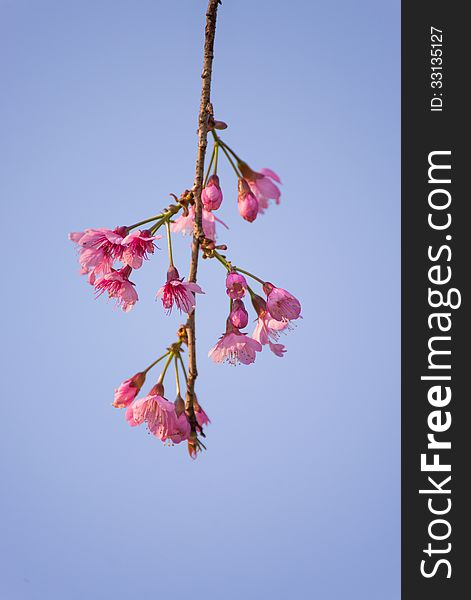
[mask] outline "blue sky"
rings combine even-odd
[[[235,179],[224,164],[220,173],[225,199],[219,215],[231,228],[220,236],[234,262],[295,293],[303,303],[303,319],[285,340],[289,352],[281,360],[265,351],[251,367],[214,365],[205,356],[223,330],[227,306],[222,268],[209,260],[202,264],[199,281],[206,293],[198,308],[199,399],[213,421],[207,432],[208,451],[193,463],[181,447],[167,448],[141,430],[128,428],[120,411],[111,408],[113,389],[124,379],[143,367],[173,339],[179,316],[166,317],[154,297],[165,276],[165,248],[134,276],[142,300],[128,315],[94,296],[78,270],[68,231],[130,223],[153,214],[193,182],[202,56],[204,1],[0,1],[0,58],[2,77],[0,136],[0,188],[5,256],[3,306],[3,358],[4,416],[0,436],[3,488],[1,499],[0,595],[11,600],[129,599],[155,595],[213,600],[301,597],[329,600],[396,600],[399,596],[399,491],[400,469],[399,330],[400,191],[399,184],[399,2],[273,2],[223,1],[217,29],[213,100],[217,117],[230,123],[224,139],[256,169],[270,166],[282,175],[282,202],[250,225],[237,216]],[[175,249],[177,265],[186,276],[189,240],[179,239]]]

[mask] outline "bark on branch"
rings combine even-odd
[[[202,90],[198,121],[198,146],[193,194],[195,203],[195,217],[190,268],[188,280],[196,283],[200,243],[204,238],[202,223],[202,204],[201,197],[204,175],[204,167],[207,143],[208,123],[213,114],[210,98],[215,35],[218,4],[220,0],[209,0],[206,15],[205,40],[204,47],[204,59],[202,75]],[[196,356],[195,313],[194,310],[186,322],[186,328],[188,343],[188,376],[186,400],[186,409],[193,431],[196,423],[194,412],[194,388],[197,375]]]

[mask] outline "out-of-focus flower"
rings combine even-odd
[[[155,247],[153,240],[160,239],[162,236],[152,236],[149,230],[144,230],[142,231],[138,229],[128,234],[122,241],[122,245],[124,249],[122,256],[123,263],[134,269],[137,269],[141,267],[144,259],[149,259],[148,254],[153,254]]]
[[[191,282],[183,282],[183,278],[179,279],[179,274],[177,270],[174,266],[170,266],[167,273],[167,283],[158,290],[157,297],[161,296],[164,308],[170,313],[175,304],[179,310],[189,314],[194,310],[196,303],[195,293],[204,293],[198,284]]]
[[[249,222],[253,222],[256,218],[259,211],[259,203],[256,197],[252,192],[246,180],[242,178],[239,178],[238,185],[238,210],[243,219]]]
[[[228,272],[226,279],[226,292],[231,299],[240,299],[244,297],[247,286],[247,282],[244,276],[240,274],[235,271]]]
[[[136,397],[145,382],[146,374],[143,372],[139,372],[123,382],[120,385],[115,391],[113,406],[117,408],[124,408],[130,405]]]
[[[201,197],[204,208],[208,211],[213,211],[219,209],[223,199],[223,195],[220,186],[219,177],[215,174],[210,176],[207,183],[205,187],[202,191]]]
[[[194,227],[194,206],[191,206],[188,211],[188,216],[180,215],[171,226],[171,233],[182,233],[182,235],[192,235]],[[203,208],[202,213],[202,222],[204,235],[211,240],[216,240],[216,222],[221,224],[227,229],[229,228],[223,221],[219,219],[211,212]]]
[[[284,289],[275,287],[272,283],[266,282],[263,286],[263,290],[267,297],[267,309],[271,316],[278,321],[288,320],[294,320],[300,317],[301,309],[301,303],[293,295]]]
[[[117,305],[121,307],[123,311],[127,312],[132,309],[135,304],[138,300],[138,296],[133,283],[128,280],[132,270],[128,265],[118,270],[114,270],[95,281],[95,287],[98,297],[106,291],[110,299],[113,298],[117,300]]]
[[[214,347],[209,351],[208,356],[215,362],[223,362],[227,361],[231,364],[235,365],[240,362],[247,365],[253,363],[256,357],[256,352],[260,352],[262,348],[261,344],[257,341],[240,332],[238,328],[234,327],[229,319],[227,319],[226,330]]]

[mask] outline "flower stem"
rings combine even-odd
[[[233,150],[218,136],[218,140],[220,144],[228,150],[234,157],[238,162],[243,162]]]
[[[171,267],[174,267],[173,259],[172,246],[171,238],[170,225],[167,219],[165,222],[167,233],[167,241],[169,258],[169,262]]]
[[[170,363],[171,362],[174,355],[175,354],[171,351],[169,351],[169,354],[164,366],[163,370],[159,378],[159,380],[161,383],[163,382]]]
[[[224,265],[227,270],[229,271],[233,270],[247,275],[258,282],[262,285],[266,282],[255,275],[241,268],[234,266],[215,250],[214,250],[212,255],[220,262]]]
[[[231,270],[231,266],[227,260],[220,254],[216,251],[214,249],[213,254],[213,256],[222,264],[223,264],[226,269],[230,272]]]
[[[176,353],[174,356],[175,375],[176,379],[176,393],[177,397],[181,395],[180,390],[180,383],[178,367],[178,358]]]
[[[171,352],[169,351],[167,351],[164,355],[160,356],[157,360],[150,364],[143,372],[145,375],[150,370],[159,362],[164,358]]]
[[[215,142],[219,143],[222,149],[233,169],[237,177],[239,178],[242,176],[239,172],[230,155],[226,149],[225,145],[215,133],[213,129],[212,131],[213,136],[215,140]]]
[[[180,362],[182,370],[183,373],[186,381],[188,380],[188,378],[186,370],[182,357],[180,352],[178,355],[178,358]]]
[[[162,218],[164,216],[161,214],[159,214],[144,220],[138,222],[132,225],[126,229],[131,230],[140,226],[144,224],[152,222]]]
[[[250,277],[258,282],[262,285],[266,282],[253,274],[245,270],[238,267],[233,267],[233,270],[237,271],[249,276]]]
[[[211,158],[208,166],[206,174],[204,179],[203,188],[205,187],[209,178],[210,173],[213,162],[215,158],[216,150],[216,141],[213,147]]]
[[[214,170],[214,175],[217,175],[218,160],[219,148],[219,143],[217,142],[215,142],[215,151]]]

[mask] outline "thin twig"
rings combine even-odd
[[[200,244],[204,237],[202,222],[202,206],[201,195],[204,177],[204,167],[207,143],[207,136],[209,119],[213,117],[213,112],[210,98],[215,35],[218,4],[220,0],[209,0],[206,15],[205,39],[204,48],[204,59],[202,75],[202,89],[198,123],[198,147],[193,194],[195,205],[194,232],[192,246],[190,269],[188,278],[189,282],[196,282]],[[188,375],[186,401],[186,410],[193,431],[196,431],[196,420],[194,410],[194,388],[197,375],[196,356],[195,311],[193,311],[187,320],[186,327],[188,342]]]

